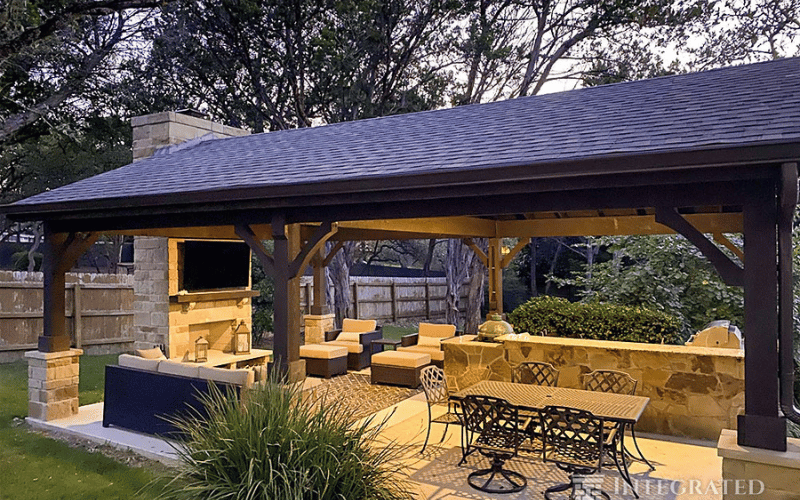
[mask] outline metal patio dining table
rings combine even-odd
[[[548,406],[563,406],[588,411],[606,421],[618,423],[620,427],[619,449],[615,451],[614,460],[618,470],[625,481],[633,488],[624,453],[624,436],[626,427],[632,428],[640,418],[649,402],[648,397],[567,388],[484,380],[470,387],[449,395],[453,401],[459,401],[469,395],[486,395],[504,399],[521,410],[531,412],[538,412]]]

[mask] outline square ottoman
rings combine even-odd
[[[431,358],[429,354],[411,352],[393,351],[386,351],[372,354],[371,373],[371,384],[385,384],[400,385],[415,388],[420,385],[420,375],[421,369],[431,363]]]
[[[347,374],[347,358],[348,352],[347,348],[338,346],[317,344],[307,344],[300,347],[300,357],[306,360],[306,374],[330,378],[335,375]]]

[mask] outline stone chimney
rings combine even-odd
[[[190,109],[175,111],[171,111],[141,116],[132,118],[131,122],[133,130],[133,162],[152,156],[158,150],[168,146],[179,144],[211,134],[216,138],[221,138],[247,135],[250,133],[243,129],[226,126],[207,120],[202,112]]]
[[[134,329],[137,347],[163,346],[166,356],[175,355],[170,346],[174,339],[170,339],[170,293],[176,293],[177,279],[177,240],[161,237],[135,237],[134,242]],[[201,112],[193,110],[182,110],[157,113],[132,118],[133,138],[133,162],[152,156],[162,149],[202,138],[211,139],[249,135],[248,131],[215,123],[205,119]]]

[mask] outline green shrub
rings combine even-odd
[[[533,298],[520,306],[508,315],[509,322],[513,324],[516,332],[543,333],[556,336],[586,339],[675,344],[681,342],[680,329],[680,322],[670,315],[640,307],[633,307],[604,303],[573,303],[562,298],[543,296]]]
[[[273,381],[248,391],[242,404],[236,396],[214,391],[205,399],[210,418],[182,417],[173,421],[186,436],[183,448],[178,448],[181,464],[180,472],[163,493],[161,497],[175,499],[221,499],[320,500],[329,499],[354,500],[365,499],[388,500],[412,498],[400,474],[396,459],[400,450],[397,445],[379,446],[374,442],[383,425],[353,424],[352,411],[342,404],[303,401],[298,388]]]

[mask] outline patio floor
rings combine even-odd
[[[369,385],[369,379],[356,373],[351,378],[335,377],[335,386],[356,387],[357,401],[365,402],[367,393],[371,393],[370,399],[392,405],[374,414],[374,422],[387,421],[381,436],[386,442],[394,441],[404,446],[402,459],[410,478],[415,484],[418,499],[466,499],[473,500],[499,498],[512,500],[542,497],[546,487],[567,481],[567,475],[552,465],[542,463],[538,455],[524,455],[508,462],[507,467],[523,474],[528,480],[528,487],[520,493],[491,496],[473,489],[466,483],[469,472],[486,466],[488,460],[473,455],[462,468],[456,465],[460,459],[460,430],[451,427],[446,440],[439,444],[444,425],[434,424],[429,445],[424,455],[419,454],[427,426],[427,406],[424,395],[415,390]],[[716,443],[668,438],[663,436],[639,435],[639,444],[646,457],[657,467],[652,473],[645,465],[633,463],[631,472],[641,498],[657,500],[722,499],[721,460],[717,455]],[[131,450],[168,464],[174,463],[175,453],[171,445],[157,438],[120,429],[102,427],[102,403],[81,407],[78,416],[51,422],[44,422],[28,419],[32,426],[60,432],[65,432],[97,442]],[[604,490],[614,499],[634,498],[614,468],[604,471]],[[319,389],[331,381],[309,378],[305,387]]]

